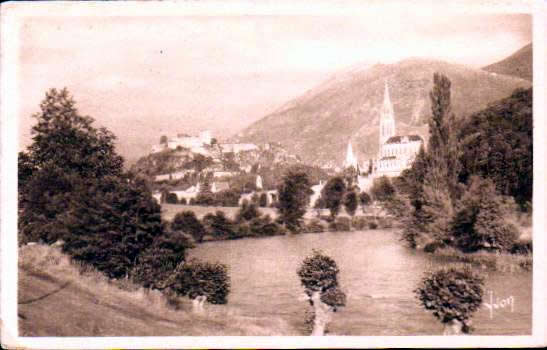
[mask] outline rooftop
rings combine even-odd
[[[401,136],[392,136],[385,142],[390,144],[395,143],[403,143],[420,141],[423,142],[423,140],[421,136],[417,135],[405,135]]]

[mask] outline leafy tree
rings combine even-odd
[[[306,211],[309,201],[310,196],[313,192],[311,189],[311,184],[308,176],[305,172],[301,172],[297,170],[290,169],[283,177],[283,179],[278,189],[278,206],[279,218],[290,231],[297,231],[301,224],[301,220]]]
[[[443,268],[439,270],[428,274],[424,277],[415,291],[416,295],[426,310],[432,311],[434,316],[442,322],[445,326],[445,334],[448,334],[448,326],[456,326],[456,330],[455,335],[461,332],[466,333],[471,333],[470,321],[471,315],[481,307],[482,303],[484,281],[482,277],[473,272],[470,268],[466,267],[462,269],[451,267],[449,268]]]
[[[207,232],[211,234],[214,238],[220,239],[233,238],[236,234],[233,222],[227,217],[223,211],[216,211],[215,215],[211,213],[205,215],[203,219],[203,223],[206,228]]]
[[[226,206],[233,207],[238,206],[240,195],[237,191],[230,189],[226,190],[220,191],[214,195],[215,199],[216,205],[221,206]]]
[[[346,183],[342,177],[337,176],[332,178],[326,183],[321,192],[321,197],[324,198],[325,203],[325,207],[330,210],[331,219],[335,219],[338,214],[342,204],[346,190]]]
[[[180,264],[168,283],[171,289],[180,295],[186,295],[193,299],[199,296],[206,296],[209,303],[216,304],[226,304],[228,295],[230,291],[230,279],[227,266],[223,264],[219,263],[202,262],[194,259],[185,264]]]
[[[202,224],[197,218],[194,212],[187,210],[176,214],[171,224],[171,230],[176,231],[181,231],[189,234],[198,242],[202,242],[204,234],[205,236],[206,231]]]
[[[130,176],[124,177],[117,177],[109,176],[98,181],[78,184],[74,189],[73,195],[68,198],[67,211],[58,216],[59,228],[62,238],[66,241],[62,248],[75,259],[89,263],[112,278],[126,277],[135,263],[140,253],[150,246],[155,239],[163,234],[164,230],[161,217],[161,208],[152,197],[144,180]]]
[[[200,185],[200,190],[197,196],[196,197],[196,201],[195,203],[199,205],[210,206],[215,205],[215,197],[212,192],[211,185],[208,179],[206,178]]]
[[[385,202],[391,200],[395,196],[396,192],[395,188],[392,184],[388,177],[384,176],[374,180],[373,185],[370,191],[374,199],[381,202]]]
[[[365,208],[371,204],[372,200],[370,196],[367,192],[364,191],[359,194],[359,203],[361,206],[363,211],[365,211]]]
[[[168,192],[165,199],[166,203],[171,204],[177,204],[178,202],[178,198],[176,194],[172,192]]]
[[[168,231],[164,234],[154,239],[153,243],[140,254],[137,259],[137,263],[131,272],[133,281],[146,288],[163,289],[163,284],[171,275],[178,265],[184,262],[186,249],[194,247],[189,240],[182,232],[172,231]]]
[[[308,322],[313,324],[313,328],[312,335],[322,335],[326,328],[329,318],[329,313],[346,304],[346,296],[344,292],[340,290],[338,278],[339,268],[334,260],[320,251],[314,250],[311,255],[305,258],[298,269],[297,273],[304,288],[306,293],[309,297],[309,301],[314,310],[312,315]]]
[[[487,108],[472,115],[464,121],[459,131],[460,138],[468,138],[469,141],[464,148],[460,159],[462,164],[459,181],[467,183],[470,177],[474,175],[492,179],[498,192],[502,195],[512,195],[523,210],[532,199],[533,177],[533,92],[532,88],[526,90],[522,89],[515,90],[512,95],[493,104]]]
[[[349,215],[353,217],[354,216],[359,203],[359,199],[357,193],[354,191],[350,191],[346,193],[344,200],[344,206],[346,211]]]
[[[92,126],[93,118],[86,116],[81,116],[76,109],[74,101],[66,89],[61,90],[51,89],[46,94],[45,98],[40,105],[40,112],[34,115],[36,122],[31,131],[33,141],[26,151],[19,153],[19,227],[23,240],[41,240],[50,243],[60,238],[59,231],[63,225],[57,221],[57,217],[69,209],[70,197],[77,186],[86,181],[98,181],[103,178],[122,175],[123,159],[115,153],[115,136],[104,128],[97,129]]]
[[[517,240],[518,234],[516,227],[506,221],[502,198],[498,195],[494,184],[491,180],[473,176],[470,180],[470,184],[458,204],[458,208],[451,222],[450,243],[465,252],[472,252],[481,249],[499,251],[509,251]]]
[[[247,201],[243,201],[243,202],[236,216],[236,222],[249,221],[256,218],[257,218],[261,216],[261,214],[257,207],[254,203],[250,203],[250,205]]]

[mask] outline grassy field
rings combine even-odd
[[[191,301],[186,298],[176,298],[177,309],[158,291],[149,291],[138,287],[125,280],[113,282],[97,271],[90,269],[83,269],[72,261],[57,248],[43,245],[22,246],[19,251],[19,280],[18,299],[19,331],[21,336],[107,336],[230,335],[299,335],[296,329],[281,318],[248,316],[242,315],[238,310],[227,305],[206,305],[204,314],[197,315],[191,312]]]

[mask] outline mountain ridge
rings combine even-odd
[[[458,116],[465,116],[484,108],[490,103],[510,95],[514,89],[521,87],[525,88],[531,86],[530,82],[519,78],[495,74],[479,69],[433,59],[421,58],[408,58],[392,64],[376,64],[361,70],[355,69],[331,76],[315,88],[288,102],[274,112],[255,122],[238,134],[234,139],[246,142],[281,142],[290,152],[299,156],[306,162],[316,165],[338,165],[342,163],[348,141],[352,141],[360,162],[375,156],[378,150],[378,132],[379,112],[383,100],[384,80],[388,82],[396,120],[397,135],[415,133],[427,139],[427,127],[426,122],[430,114],[429,99],[428,95],[432,85],[432,77],[435,72],[445,73],[452,82],[453,111]]]

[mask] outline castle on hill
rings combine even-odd
[[[372,172],[365,177],[359,176],[358,181],[362,190],[361,185],[366,188],[371,184],[371,179],[383,176],[396,177],[400,175],[403,170],[410,168],[424,142],[421,136],[417,135],[397,135],[395,119],[393,107],[390,97],[388,84],[386,80],[383,104],[380,112],[379,131],[379,150],[376,158],[364,163],[361,168],[352,148],[351,141],[348,144],[344,164],[344,168],[354,167],[359,175],[363,169],[365,172],[371,167]]]

